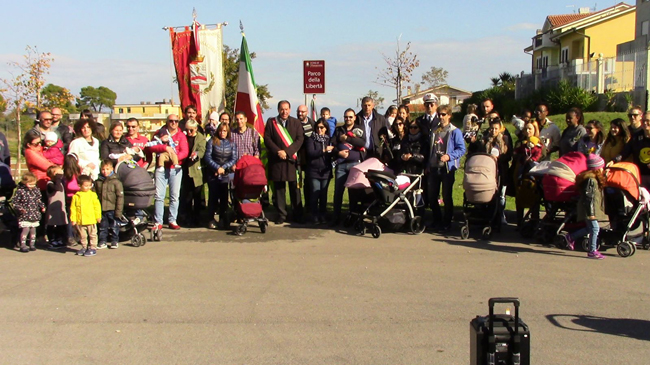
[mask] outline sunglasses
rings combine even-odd
[[[174,123],[178,123],[180,121],[176,120],[168,120],[168,122]]]
[[[398,126],[402,126],[405,124],[403,123],[394,123]]]
[[[631,113],[626,115],[629,117],[635,117],[640,115],[641,114],[637,114]]]
[[[415,125],[412,125],[408,128],[412,130],[419,129],[419,127]]]
[[[354,116],[344,116],[344,119],[354,119]]]
[[[138,127],[137,125],[127,125],[127,128],[130,129],[134,129]]]
[[[51,121],[54,119],[50,118],[44,118],[40,120],[44,121]]]
[[[442,117],[449,115],[450,114],[444,113],[440,113],[438,114]]]

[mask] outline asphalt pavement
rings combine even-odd
[[[116,250],[100,249],[96,257],[77,257],[72,249],[62,253],[40,250],[26,254],[0,247],[0,257],[3,279],[0,284],[0,364],[469,364],[469,321],[477,315],[487,315],[489,297],[513,296],[521,299],[521,316],[531,329],[531,364],[650,364],[650,323],[647,269],[650,264],[650,252],[639,249],[633,257],[621,258],[608,249],[605,260],[588,260],[584,252],[573,252],[523,242],[510,227],[492,241],[460,240],[456,231],[449,237],[433,234],[383,233],[379,239],[340,230],[290,225],[270,226],[265,235],[253,226],[241,238],[223,231],[201,229],[165,230],[162,242],[150,242],[138,248],[123,244]]]

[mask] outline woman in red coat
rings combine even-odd
[[[50,180],[47,175],[47,169],[54,164],[44,157],[43,152],[41,134],[34,130],[29,130],[25,136],[24,141],[24,153],[27,166],[29,171],[33,173],[37,178],[37,187],[43,192],[46,188],[47,182]]]

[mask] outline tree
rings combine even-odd
[[[47,84],[42,90],[43,105],[47,108],[51,109],[56,107],[61,109],[64,114],[68,114],[72,112],[76,112],[77,110],[75,106],[72,102],[75,101],[75,96],[71,94],[69,90],[63,87],[57,85],[51,84]]]
[[[22,143],[21,116],[21,111],[25,104],[35,100],[38,109],[41,105],[41,90],[44,84],[44,75],[48,74],[53,58],[50,57],[50,53],[39,53],[36,47],[26,46],[26,53],[23,57],[23,62],[17,62],[13,61],[8,63],[9,66],[22,72],[16,76],[12,71],[8,71],[12,78],[0,80],[4,86],[4,91],[7,102],[7,104],[12,106],[16,118],[17,134],[17,156],[20,156],[20,152]],[[17,174],[21,174],[21,159],[17,157]]]
[[[432,88],[440,85],[444,85],[448,76],[448,71],[444,70],[443,68],[439,67],[432,66],[431,69],[422,75],[422,84]]]
[[[110,109],[114,105],[117,98],[117,94],[109,88],[102,86],[95,88],[91,86],[87,86],[82,88],[80,92],[80,98],[77,99],[77,109],[83,109],[86,107],[90,107],[96,112],[100,112],[105,107]]]
[[[385,100],[385,98],[380,96],[378,91],[369,90],[364,97],[369,96],[367,97],[371,97],[374,100],[376,109],[381,110],[379,109],[383,109],[383,104]],[[363,97],[359,99],[360,102],[363,98]]]
[[[406,89],[406,84],[410,83],[413,71],[420,65],[416,55],[410,51],[411,44],[409,41],[404,50],[401,50],[400,42],[401,34],[397,40],[397,44],[394,58],[389,57],[382,53],[382,56],[387,65],[385,69],[381,70],[377,78],[377,83],[381,85],[391,87],[396,89],[397,103],[401,105],[402,95],[402,90]]]
[[[4,113],[6,110],[7,106],[7,102],[3,96],[4,95],[0,94],[0,114]],[[2,92],[5,90],[1,90],[0,88],[0,92]]]
[[[223,49],[225,84],[226,110],[231,113],[237,112],[231,109],[234,107],[236,97],[238,85],[239,57],[240,57],[239,49],[232,49],[228,46],[224,44]],[[257,85],[257,96],[262,110],[269,110],[268,100],[273,97],[268,89],[268,84],[263,85]],[[250,53],[251,59],[257,58],[255,52]]]

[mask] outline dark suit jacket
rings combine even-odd
[[[382,155],[384,147],[390,148],[387,144],[385,147],[380,138],[382,135],[386,136],[386,144],[390,142],[387,136],[388,134],[388,130],[390,127],[387,121],[384,116],[380,114],[375,110],[373,110],[373,115],[372,120],[370,124],[371,136],[366,136],[366,138],[372,138],[373,144],[373,151],[367,151],[367,158],[374,157],[378,158]],[[363,110],[357,114],[357,121],[361,128],[365,128],[364,121]]]
[[[296,173],[297,165],[296,161],[292,156],[298,152],[304,141],[304,132],[299,120],[293,117],[289,116],[287,120],[287,131],[294,141],[290,146],[286,147],[274,125],[277,118],[279,124],[279,117],[269,118],[266,123],[264,135],[264,142],[268,150],[268,160],[269,180],[274,181],[296,181]],[[287,154],[287,160],[279,159],[278,152],[283,149]]]

